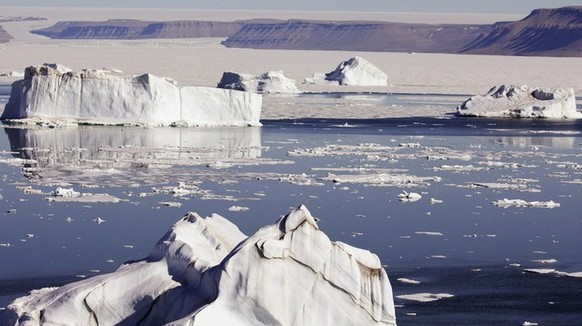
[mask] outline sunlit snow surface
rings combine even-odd
[[[185,211],[196,211],[205,216],[215,211],[236,224],[244,233],[251,234],[260,226],[271,223],[274,215],[304,202],[319,219],[318,224],[332,238],[377,253],[393,282],[395,296],[446,293],[454,296],[426,303],[395,298],[398,323],[419,325],[463,319],[478,324],[513,321],[575,325],[582,317],[581,286],[577,277],[582,269],[579,247],[582,172],[581,123],[574,121],[552,121],[403,118],[385,120],[299,120],[263,121],[263,128],[125,128],[103,127],[41,129],[4,128],[0,143],[0,199],[2,209],[0,216],[0,289],[2,305],[31,289],[57,285],[113,270],[125,261],[145,257],[163,230],[167,230]],[[120,199],[118,203],[50,202],[59,186],[83,194],[106,194]],[[542,210],[536,207],[497,207],[491,203],[504,198],[557,203],[561,206]],[[397,197],[405,191],[423,196],[416,202],[402,203]],[[416,280],[420,283],[394,282],[399,278]]]

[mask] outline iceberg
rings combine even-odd
[[[396,325],[392,290],[387,274],[376,255],[338,241],[332,242],[318,227],[314,218],[305,206],[300,206],[279,219],[276,223],[262,228],[248,238],[233,224],[217,214],[204,218],[191,212],[177,222],[155,246],[151,254],[143,260],[124,264],[116,271],[86,279],[57,288],[47,288],[33,291],[27,296],[14,300],[0,316],[0,325],[136,325]]]
[[[125,74],[117,70],[106,70],[84,69],[75,71],[58,64],[46,64],[38,66],[26,67],[24,79],[13,82],[10,98],[1,119],[21,119],[59,121],[73,121],[77,123],[102,124],[122,124],[155,126],[174,125],[199,126],[259,126],[262,99],[262,95],[207,87],[185,87],[179,88],[173,80],[146,74],[136,76]]]
[[[582,113],[578,112],[576,108],[576,100],[573,88],[563,88],[547,89],[524,86],[514,86],[501,85],[491,88],[485,95],[479,96],[473,96],[456,108],[456,116],[492,117],[525,118],[582,118]]]
[[[336,83],[340,85],[357,86],[388,86],[387,77],[386,73],[385,73],[365,59],[361,57],[356,56],[340,63],[334,71],[325,74],[314,74],[313,77],[305,79],[305,83],[310,84]]]
[[[270,71],[259,75],[241,74],[234,72],[224,72],[222,77],[217,87],[220,88],[259,93],[285,93],[289,94],[300,93],[296,85],[295,81],[284,76],[282,71]]]

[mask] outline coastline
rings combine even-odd
[[[6,7],[3,14],[18,16],[46,16],[48,20],[3,23],[3,27],[16,38],[8,43],[0,45],[0,52],[3,59],[0,63],[0,73],[15,71],[22,72],[26,66],[45,63],[59,63],[72,68],[113,68],[134,74],[149,73],[174,79],[182,86],[216,86],[223,72],[228,71],[252,74],[259,74],[269,71],[282,71],[287,77],[295,80],[300,90],[306,92],[368,92],[403,93],[483,94],[493,86],[503,84],[514,84],[553,88],[560,87],[572,87],[577,94],[582,94],[582,77],[574,67],[582,65],[582,58],[558,57],[528,57],[381,52],[281,50],[264,50],[227,48],[221,45],[222,38],[181,39],[109,40],[53,40],[27,32],[31,29],[49,26],[59,20],[105,20],[109,18],[158,19],[200,19],[231,20],[262,17],[271,18],[301,18],[340,19],[347,13],[335,12],[293,12],[219,11],[159,10],[145,9],[135,10],[71,8],[20,8]],[[303,84],[304,79],[318,73],[331,71],[341,62],[353,56],[362,56],[387,74],[389,87],[358,87],[309,85]],[[397,20],[434,22],[487,21],[479,15],[466,15],[386,13],[359,13],[350,20],[363,19],[393,21]],[[490,15],[482,15],[491,21],[510,17]],[[0,76],[0,82],[10,82],[5,78]]]

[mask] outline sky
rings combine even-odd
[[[0,0],[0,6],[12,6],[65,7],[98,7],[177,8],[239,10],[243,9],[256,10],[309,10],[332,11],[374,11],[397,12],[427,12],[476,13],[493,13],[526,14],[537,8],[555,8],[564,6],[577,5],[582,6],[582,0],[245,0],[119,0]]]

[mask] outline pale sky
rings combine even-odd
[[[119,0],[0,0],[0,6],[77,7],[105,7],[170,8],[215,9],[227,9],[238,10],[242,9],[257,10],[311,10],[334,11],[374,11],[397,12],[415,12],[492,13],[526,14],[537,8],[555,8],[564,6],[577,5],[582,6],[582,0],[245,0]]]

